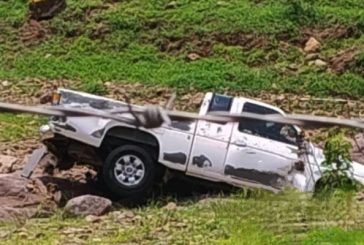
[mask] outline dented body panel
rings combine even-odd
[[[278,191],[287,186],[292,186],[302,191],[310,191],[314,188],[314,184],[320,177],[320,168],[316,158],[311,156],[312,166],[307,166],[303,169],[296,169],[294,163],[298,161],[297,146],[289,141],[283,133],[277,131],[272,134],[269,130],[281,125],[266,124],[250,122],[246,123],[216,123],[204,121],[172,121],[171,125],[166,125],[153,129],[137,128],[131,125],[97,117],[73,117],[71,118],[52,118],[49,122],[49,128],[53,133],[91,147],[97,152],[104,146],[108,144],[111,136],[151,147],[156,150],[156,160],[161,164],[170,169],[184,172],[185,174],[212,181],[222,182],[236,186],[246,186],[262,188],[273,191]],[[233,113],[240,113],[246,109],[253,110],[257,109],[258,113],[276,113],[284,115],[283,111],[270,105],[244,98],[235,98],[207,93],[202,103],[199,114],[204,116],[211,111],[227,111]],[[60,89],[61,97],[60,106],[75,108],[83,108],[101,110],[127,109],[126,103],[102,97],[75,91]],[[314,155],[322,160],[322,152],[313,152]],[[133,119],[131,114],[120,114],[120,116]],[[291,130],[298,134],[298,128],[292,126]],[[124,130],[114,130],[119,128]]]

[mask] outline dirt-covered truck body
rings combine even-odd
[[[124,196],[141,194],[152,184],[157,174],[159,164],[170,170],[182,172],[188,175],[215,182],[221,182],[240,187],[244,186],[262,188],[274,191],[278,191],[287,186],[292,186],[302,191],[311,191],[321,175],[320,163],[324,158],[321,150],[311,145],[312,152],[308,155],[309,164],[303,164],[298,157],[296,140],[301,130],[295,126],[257,120],[248,119],[236,122],[217,123],[203,120],[181,121],[172,121],[169,125],[165,124],[157,128],[149,129],[98,117],[52,117],[48,124],[41,128],[47,150],[58,158],[58,165],[77,162],[98,166],[102,169],[103,177],[106,183],[114,193]],[[260,114],[277,114],[284,115],[283,111],[271,105],[245,98],[236,98],[207,92],[202,102],[199,114],[206,115],[211,112],[222,111],[232,113],[239,113],[246,112]],[[59,89],[60,98],[58,106],[70,108],[80,108],[100,110],[112,110],[129,107],[126,103],[102,97],[75,91]],[[361,165],[354,163],[355,173],[358,180],[363,181],[364,171]],[[133,118],[132,113],[119,114],[126,118]],[[41,157],[32,156],[34,161],[38,161]],[[133,108],[139,107],[132,104]]]

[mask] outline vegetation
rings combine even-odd
[[[347,141],[342,133],[336,133],[330,136],[325,145],[324,151],[325,159],[322,164],[325,168],[323,176],[318,184],[316,191],[321,192],[330,192],[336,189],[349,190],[354,190],[357,188],[357,184],[353,179],[352,166],[352,162],[350,154],[351,144],[348,140]]]
[[[17,141],[15,140],[34,138],[38,135],[38,128],[40,124],[45,122],[45,119],[43,118],[26,115],[17,115],[15,116],[11,114],[0,113],[0,141]]]
[[[176,208],[167,208],[166,203],[174,200],[169,198],[152,203],[144,207],[133,209],[117,208],[117,212],[112,212],[101,220],[94,222],[87,221],[83,218],[66,218],[60,213],[48,219],[41,218],[0,226],[0,233],[2,237],[1,244],[35,243],[39,244],[70,243],[105,244],[118,244],[124,242],[129,242],[141,244],[154,244],[162,241],[173,244],[275,244],[315,244],[319,243],[340,244],[361,244],[363,237],[362,233],[364,213],[362,204],[357,203],[353,195],[338,192],[329,199],[324,201],[311,198],[310,194],[303,194],[288,190],[280,194],[273,194],[251,190],[250,195],[242,193],[207,198],[202,200],[194,199],[187,201],[179,201]]]
[[[39,22],[30,21],[28,17],[27,0],[0,1],[0,100],[24,102],[23,96],[37,96],[34,91],[45,88],[34,81],[62,80],[81,81],[76,84],[69,82],[66,86],[104,95],[112,91],[105,89],[106,82],[124,88],[134,96],[145,93],[144,87],[135,87],[140,90],[131,92],[128,85],[137,83],[154,88],[152,96],[144,94],[148,99],[157,97],[159,89],[176,88],[188,97],[185,101],[192,100],[188,93],[211,91],[271,96],[286,93],[299,96],[307,95],[349,98],[358,101],[364,96],[364,2],[360,0],[234,0],[224,1],[202,0],[138,0],[120,1],[98,0],[67,0],[68,6],[66,10],[52,19]],[[39,218],[0,225],[0,244],[46,244],[67,243],[108,244],[127,242],[154,244],[162,240],[172,244],[186,243],[205,244],[282,244],[302,243],[359,244],[363,241],[363,204],[358,203],[353,193],[346,193],[336,190],[326,200],[288,190],[277,195],[258,191],[250,191],[200,200],[178,201],[168,197],[144,207],[132,209],[116,208],[119,213],[111,213],[100,221],[89,222],[82,218],[66,218],[60,213],[49,218]],[[38,126],[47,119],[26,115],[17,116],[0,113],[0,141],[16,142],[23,139],[36,137]],[[336,185],[336,178],[348,169],[347,145],[338,135],[327,144],[327,166],[340,162],[340,171],[328,172],[326,185]],[[294,110],[295,106],[308,106],[310,112],[337,114],[338,108],[319,102],[302,102],[297,100],[291,105],[291,97],[278,101],[284,109]],[[312,35],[320,41],[319,58],[327,62],[325,68],[310,64],[303,50],[305,43]],[[340,56],[341,52],[353,49],[359,52],[338,69],[332,60]],[[364,109],[359,102],[357,107],[341,107],[351,116],[358,116]],[[169,210],[163,206],[169,201],[176,201],[178,205],[177,209]],[[2,86],[2,80],[10,81],[11,86]]]
[[[362,0],[322,1],[295,0],[265,1],[236,0],[232,1],[195,1],[189,0],[171,1],[127,1],[108,3],[100,0],[84,1],[69,0],[67,10],[53,19],[42,23],[40,27],[31,27],[26,22],[27,16],[23,1],[13,0],[0,3],[1,23],[4,27],[0,34],[5,41],[0,47],[2,55],[0,70],[0,79],[22,79],[30,76],[54,79],[63,78],[82,80],[85,84],[109,81],[124,81],[184,88],[196,88],[204,91],[213,89],[219,91],[229,88],[235,90],[303,93],[317,95],[338,95],[358,98],[364,95],[364,80],[361,74],[360,59],[341,75],[333,74],[323,69],[306,64],[301,50],[310,33],[327,33],[322,38],[322,53],[329,59],[344,49],[353,46],[360,48],[363,44],[364,9]],[[185,57],[191,53],[197,53],[201,58],[193,61]],[[20,30],[20,41],[17,30],[22,25],[26,26]],[[331,27],[340,27],[340,34],[335,28],[330,31]],[[299,68],[293,71],[289,70],[291,66]]]

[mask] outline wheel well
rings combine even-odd
[[[102,152],[101,152],[106,158],[107,154],[117,147],[127,144],[132,144],[141,146],[149,151],[156,160],[158,159],[159,155],[159,150],[160,148],[159,143],[155,136],[149,133],[142,131],[138,129],[125,127],[112,127],[106,134],[103,140],[102,144],[100,148]]]

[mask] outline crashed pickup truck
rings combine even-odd
[[[56,157],[58,168],[70,168],[74,162],[92,165],[100,169],[100,174],[111,192],[121,197],[143,196],[153,184],[162,169],[172,171],[214,182],[221,182],[240,187],[262,188],[272,191],[278,191],[287,186],[291,186],[303,191],[312,191],[315,187],[315,183],[320,179],[323,168],[320,163],[325,159],[322,150],[310,144],[304,165],[298,155],[297,139],[302,131],[296,126],[250,119],[234,122],[220,123],[202,120],[174,121],[157,128],[149,129],[99,117],[51,117],[48,124],[41,127],[42,141],[45,147],[34,152],[24,170],[24,175],[29,176],[38,162],[48,153]],[[212,112],[270,114],[285,115],[283,111],[273,106],[247,98],[238,98],[207,92],[201,104],[199,115],[206,115]],[[127,103],[72,90],[58,89],[52,104],[59,107],[95,110],[108,110],[128,108]],[[364,166],[353,162],[354,178],[364,184]],[[133,117],[127,113],[119,116]]]

